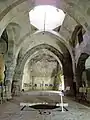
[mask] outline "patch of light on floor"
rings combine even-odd
[[[61,25],[62,25],[63,21],[65,17],[65,16],[64,12],[60,9],[57,8],[53,6],[47,5],[40,5],[42,6],[37,6],[29,12],[30,23],[34,26],[40,30],[44,30],[45,27],[45,30],[51,30],[56,28]]]

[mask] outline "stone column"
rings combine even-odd
[[[76,55],[75,46],[72,47],[73,59],[72,61],[73,65],[73,78],[72,89],[74,97],[76,97],[78,86],[77,76],[76,69]]]
[[[15,41],[18,40],[18,39],[20,35],[20,26],[18,24],[14,23],[10,23],[7,27],[6,29],[8,37],[8,48],[6,56],[5,54],[5,57],[6,69],[7,67],[6,72],[6,77],[5,81],[6,79],[7,91],[7,98],[10,99],[11,99],[11,90],[13,78],[15,68],[16,64],[16,57],[15,59],[16,50]]]
[[[14,70],[12,67],[12,69],[8,67],[6,71],[6,78],[5,83],[6,81],[6,85],[7,91],[6,89],[7,99],[11,99],[12,97],[11,93],[12,83]]]
[[[64,60],[63,64],[63,68],[64,80],[64,84],[67,96],[68,95],[72,95],[73,93],[73,72],[72,63],[69,57],[67,56]]]
[[[15,94],[13,95],[17,96],[20,95],[22,88],[22,82],[23,72],[19,70],[16,68],[15,70],[15,74],[13,78],[14,84],[14,88]]]
[[[12,40],[13,41],[9,41],[8,46],[8,51],[6,56],[5,57],[6,62],[5,60],[6,66],[6,80],[5,78],[7,89],[7,99],[11,99],[12,98],[11,95],[11,91],[12,83],[14,72],[15,66],[15,62],[14,49],[14,41]]]
[[[69,76],[64,76],[64,81],[65,87],[66,93],[65,91],[66,95],[71,96],[73,95],[73,81],[71,77]]]

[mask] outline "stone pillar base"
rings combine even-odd
[[[6,86],[6,99],[8,99],[8,100],[12,99],[12,95],[10,90],[9,87],[10,86]]]
[[[65,79],[65,95],[70,96],[74,96],[73,86],[73,82],[72,78],[69,78]],[[68,90],[68,88],[69,88],[69,89]]]
[[[8,100],[12,99],[11,88],[11,83],[8,79],[6,82],[6,97]]]
[[[12,94],[12,96],[20,96],[20,92],[21,94],[20,90],[19,85],[15,84],[14,83]]]
[[[11,93],[7,92],[7,99],[10,100],[12,99],[12,97]]]

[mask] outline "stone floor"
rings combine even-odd
[[[0,106],[0,120],[90,120],[90,108],[75,102],[75,101],[70,100],[69,98],[66,98],[63,100],[69,104],[68,108],[67,106],[68,111],[62,112],[59,111],[60,108],[55,109],[51,110],[46,110],[45,109],[46,113],[52,113],[48,115],[47,114],[43,115],[39,114],[39,111],[31,108],[27,108],[23,111],[20,111],[21,106],[20,108],[19,104],[20,106],[20,102],[32,102],[30,103],[37,102],[47,102],[52,103],[61,101],[60,100],[60,96],[57,94],[48,94],[44,95],[30,94],[25,96],[25,94],[24,94],[19,97],[17,97],[10,101],[1,105]],[[29,97],[26,97],[27,96]]]

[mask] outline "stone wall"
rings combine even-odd
[[[22,88],[25,90],[49,90],[53,89],[54,85],[54,81],[56,80],[55,77],[58,71],[57,70],[57,62],[48,62],[48,58],[47,60],[42,60],[41,58],[41,60],[35,63],[30,66],[29,67],[29,63],[27,64],[26,65],[24,69],[23,78],[22,84]],[[57,79],[59,79],[58,77]]]
[[[4,81],[4,72],[5,68],[4,63],[4,59],[3,54],[0,54],[0,81]]]

